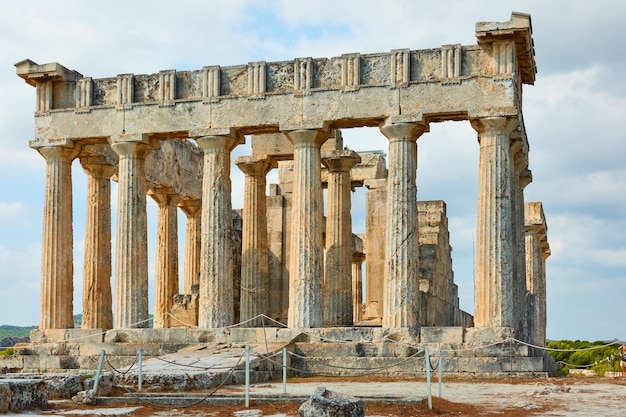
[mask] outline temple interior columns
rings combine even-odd
[[[363,281],[362,264],[365,260],[365,254],[361,252],[354,252],[352,256],[352,293],[353,315],[353,323],[361,322],[362,318],[363,294],[362,289]]]
[[[353,247],[352,243],[351,190],[350,170],[361,160],[356,152],[348,150],[323,151],[322,160],[328,171],[328,187],[326,217],[326,249],[325,272],[323,283],[323,294],[324,324],[328,326],[349,325],[353,323],[352,270],[352,259]]]
[[[190,294],[197,292],[199,283],[200,269],[201,235],[201,220],[202,210],[201,200],[197,199],[183,199],[179,202],[179,206],[186,216],[185,241],[184,261],[183,284],[183,294]]]
[[[80,157],[80,163],[87,176],[86,220],[85,225],[82,306],[82,317],[81,328],[86,329],[96,329],[108,330],[112,328],[112,305],[111,276],[112,271],[111,240],[111,178],[117,171],[117,167],[109,164],[102,157],[96,156]]]
[[[36,148],[46,161],[42,249],[40,329],[73,328],[73,253],[72,206],[72,190],[71,167],[72,161],[78,154],[78,148],[55,146],[48,146]]]
[[[526,309],[528,316],[528,343],[538,346],[546,346],[546,326],[547,322],[546,305],[546,274],[545,263],[551,252],[547,238],[547,227],[541,202],[525,202],[525,248],[527,300]]]
[[[168,328],[170,321],[168,315],[172,308],[174,295],[178,294],[179,287],[178,282],[178,236],[177,207],[180,197],[169,189],[164,187],[155,187],[148,192],[158,204],[156,244],[155,273],[154,298],[154,308],[153,312],[154,320],[153,328]]]
[[[232,325],[234,318],[234,299],[232,255],[232,207],[231,200],[230,157],[232,149],[239,143],[239,138],[232,136],[204,136],[196,139],[204,154],[201,231],[201,264],[199,288],[200,303],[199,307],[198,326],[202,328],[217,328]]]
[[[260,159],[253,156],[236,157],[235,163],[245,173],[242,238],[241,279],[240,308],[240,321],[245,322],[261,314],[269,315],[270,296],[269,287],[267,217],[266,190],[266,175],[275,164],[269,159]],[[250,327],[262,325],[262,318],[245,324]]]
[[[365,309],[363,316],[363,320],[382,320],[384,305],[383,299],[385,276],[385,263],[387,215],[387,179],[367,179],[364,184],[368,191],[366,195],[365,228],[364,245],[367,253],[366,272],[366,286]]]
[[[114,321],[114,328],[144,328],[149,326],[148,319],[148,265],[147,242],[146,181],[144,167],[146,155],[152,151],[152,146],[146,142],[136,141],[123,141],[124,138],[112,138],[111,148],[119,155],[118,176],[118,201],[115,262]]]
[[[324,258],[322,236],[323,214],[323,200],[321,184],[321,160],[320,147],[329,136],[328,132],[317,130],[297,130],[286,132],[294,147],[294,165],[292,209],[291,248],[290,263],[288,327],[293,328],[323,327],[322,283]]]
[[[428,125],[423,123],[398,123],[381,126],[380,130],[389,140],[389,167],[387,185],[387,211],[384,298],[382,324],[383,328],[393,328],[412,327],[418,324],[418,315],[419,309],[417,296],[419,283],[419,241],[416,179],[417,161],[417,138],[428,129]]]

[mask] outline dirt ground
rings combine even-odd
[[[395,417],[424,416],[463,416],[500,417],[504,415],[514,417],[537,416],[564,416],[568,417],[597,416],[626,416],[626,379],[590,378],[509,379],[499,380],[469,379],[444,380],[442,384],[442,398],[437,398],[438,390],[437,380],[432,382],[432,409],[428,409],[426,382],[422,379],[369,378],[301,378],[288,381],[288,392],[292,395],[309,396],[317,386],[324,386],[329,390],[367,397],[392,397],[401,398],[411,404],[392,404],[380,402],[365,402],[365,416]],[[49,415],[125,415],[143,417],[180,415],[201,417],[264,416],[288,417],[297,416],[301,402],[274,402],[257,404],[251,400],[248,414],[244,405],[216,406],[162,407],[146,404],[139,404],[120,406],[98,406],[94,408],[76,405],[68,401],[52,402],[49,409],[26,414]],[[251,386],[251,395],[259,394],[279,396],[282,391],[282,382],[274,382]],[[244,387],[226,387],[226,393],[243,396]],[[254,414],[252,410],[261,410]]]

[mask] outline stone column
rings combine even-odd
[[[112,149],[119,155],[118,176],[118,203],[116,237],[114,300],[114,328],[144,328],[149,327],[148,318],[148,266],[147,243],[146,182],[144,167],[145,157],[153,148],[145,142],[133,141],[125,141],[112,139]]]
[[[204,153],[201,241],[201,264],[199,290],[200,297],[198,327],[203,328],[216,328],[223,327],[233,324],[234,316],[234,305],[232,251],[232,207],[231,203],[230,154],[238,142],[238,138],[229,136],[206,136],[195,139]]]
[[[511,135],[510,153],[511,169],[511,203],[512,207],[513,265],[514,299],[514,326],[517,338],[526,341],[528,332],[526,320],[527,314],[525,306],[526,302],[525,242],[524,199],[524,189],[531,179],[528,168],[528,154],[523,140],[518,133],[514,131]]]
[[[383,315],[383,306],[385,274],[386,229],[387,225],[387,200],[386,195],[387,179],[368,179],[364,184],[368,190],[365,203],[366,208],[365,219],[365,237],[364,246],[367,259],[366,266],[366,278],[365,311],[363,315],[363,320],[373,320],[381,323]]]
[[[547,227],[542,207],[540,202],[527,202],[525,206],[525,245],[526,275],[528,323],[528,343],[539,346],[545,346],[546,340],[546,286],[545,261],[550,255],[550,250],[547,239]]]
[[[478,133],[480,147],[478,185],[478,203],[476,247],[476,268],[475,327],[515,327],[514,317],[513,248],[511,182],[511,164],[509,160],[509,135],[517,125],[517,119],[504,117],[489,117],[472,120],[472,126]]]
[[[242,234],[241,283],[240,314],[240,321],[244,322],[253,318],[260,314],[269,315],[269,299],[268,244],[266,193],[266,175],[272,167],[272,162],[268,159],[259,159],[253,156],[237,157],[235,163],[245,173],[245,181]],[[259,326],[264,322],[260,319],[245,325],[249,327]]]
[[[316,130],[297,130],[286,133],[294,146],[294,166],[290,269],[288,327],[293,328],[304,328],[323,327],[322,282],[324,268],[322,232],[323,216],[323,199],[321,185],[321,162],[320,147],[328,136],[328,132]]]
[[[387,328],[413,327],[418,325],[419,245],[416,178],[417,162],[417,138],[428,129],[425,123],[399,123],[383,125],[380,130],[389,140],[389,167],[387,185],[387,209],[385,278],[382,327]]]
[[[353,315],[353,324],[362,320],[362,307],[363,303],[362,298],[362,287],[363,283],[362,276],[362,264],[365,259],[365,254],[356,252],[352,256],[352,293]]]
[[[328,169],[328,186],[326,220],[326,249],[325,272],[323,283],[324,324],[328,326],[352,325],[353,315],[352,280],[351,273],[352,255],[353,251],[351,225],[351,186],[350,171],[353,166],[361,160],[356,152],[348,150],[335,150],[322,153],[322,161]]]
[[[154,304],[154,328],[170,328],[169,314],[172,308],[174,295],[178,294],[179,285],[178,268],[178,236],[177,207],[180,197],[167,188],[158,187],[151,190],[149,194],[158,203],[155,269]]]
[[[41,284],[40,329],[56,329],[73,328],[73,249],[71,165],[79,150],[71,147],[55,147],[51,146],[37,148],[38,152],[46,159],[46,178],[45,183],[42,250]]]
[[[111,241],[111,176],[117,172],[117,167],[107,164],[102,157],[80,157],[81,164],[87,176],[86,222],[85,226],[82,309],[82,319],[81,328],[86,329],[95,329],[109,330],[113,327],[112,318],[112,301],[111,280],[112,264]]]
[[[187,199],[180,201],[179,206],[186,216],[185,245],[183,287],[183,294],[190,294],[194,293],[194,285],[197,290],[199,284],[200,268],[201,238],[201,218],[202,210],[201,200],[197,199],[190,200]]]

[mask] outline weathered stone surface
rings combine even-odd
[[[202,214],[202,238],[199,313],[198,325],[202,328],[215,328],[233,325],[234,315],[233,272],[231,243],[232,235],[232,218],[230,168],[230,153],[239,141],[239,137],[229,136],[202,136],[196,139],[204,154],[203,196],[208,197],[203,199]]]
[[[165,328],[170,327],[170,319],[169,315],[173,305],[173,298],[178,292],[178,238],[177,205],[181,198],[168,187],[154,187],[148,192],[158,204],[157,217],[157,251],[155,261],[155,276],[153,328]]]
[[[113,140],[112,148],[119,155],[118,186],[118,203],[116,245],[115,280],[114,328],[148,328],[148,272],[146,195],[147,189],[144,167],[145,157],[152,149],[149,143],[139,141],[131,135],[122,135]]]
[[[326,234],[325,238],[326,252],[323,292],[324,324],[328,326],[339,325],[350,325],[353,321],[352,273],[351,269],[353,249],[351,229],[352,225],[350,193],[351,188],[350,169],[361,160],[357,152],[346,150],[324,151],[321,156],[324,164],[328,169],[328,188],[326,218]]]
[[[311,396],[312,397],[300,406],[299,411],[299,417],[361,417],[365,416],[364,405],[363,400],[347,395],[328,390],[324,387],[318,387]]]
[[[48,405],[46,385],[43,380],[29,379],[0,379],[0,412],[5,412],[15,410],[22,410],[36,408],[44,408]]]

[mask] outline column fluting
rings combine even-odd
[[[196,139],[204,154],[203,185],[201,231],[201,258],[199,290],[199,312],[198,327],[203,328],[217,328],[232,325],[234,318],[234,295],[232,253],[232,206],[231,202],[230,155],[232,150],[238,142],[237,138],[229,136],[205,136]]]
[[[328,132],[316,130],[298,130],[286,132],[294,147],[294,172],[292,206],[292,223],[290,265],[288,327],[293,328],[306,328],[323,327],[322,284],[324,269],[324,260],[322,234],[323,214],[323,199],[321,185],[321,164],[320,147],[328,136]]]
[[[502,117],[488,117],[473,120],[472,125],[477,132],[480,144],[478,186],[478,198],[476,244],[476,287],[474,316],[475,314],[475,327],[514,327],[515,323],[514,311],[513,254],[513,234],[512,227],[513,221],[511,187],[511,165],[509,157],[510,134],[517,125],[517,119]]]
[[[36,150],[46,159],[46,174],[44,196],[44,205],[42,251],[41,282],[40,329],[56,329],[73,328],[73,241],[72,218],[72,190],[71,167],[72,162],[78,153],[78,149],[66,147],[41,147]]]
[[[147,236],[146,187],[144,165],[146,156],[153,148],[145,142],[129,142],[120,141],[112,143],[111,147],[119,155],[118,176],[118,198],[115,263],[114,306],[114,328],[149,328],[148,317],[148,269]]]
[[[419,241],[416,178],[417,162],[417,139],[427,129],[427,125],[422,123],[399,123],[382,126],[380,130],[389,140],[389,167],[387,183],[387,208],[386,253],[383,312],[382,327],[389,328],[413,327],[418,324],[419,307],[418,303],[419,277]]]
[[[323,283],[324,324],[328,326],[347,325],[353,324],[352,276],[351,271],[352,257],[351,198],[350,194],[351,188],[350,169],[361,160],[357,152],[346,150],[336,150],[322,153],[322,160],[328,169],[328,185],[326,219],[326,249],[325,272]]]
[[[109,330],[113,327],[112,316],[112,302],[111,279],[112,270],[111,223],[111,176],[117,172],[117,167],[106,163],[102,157],[80,157],[80,163],[87,176],[87,190],[84,247],[83,283],[82,306],[82,317],[81,328],[86,329],[95,329]]]

